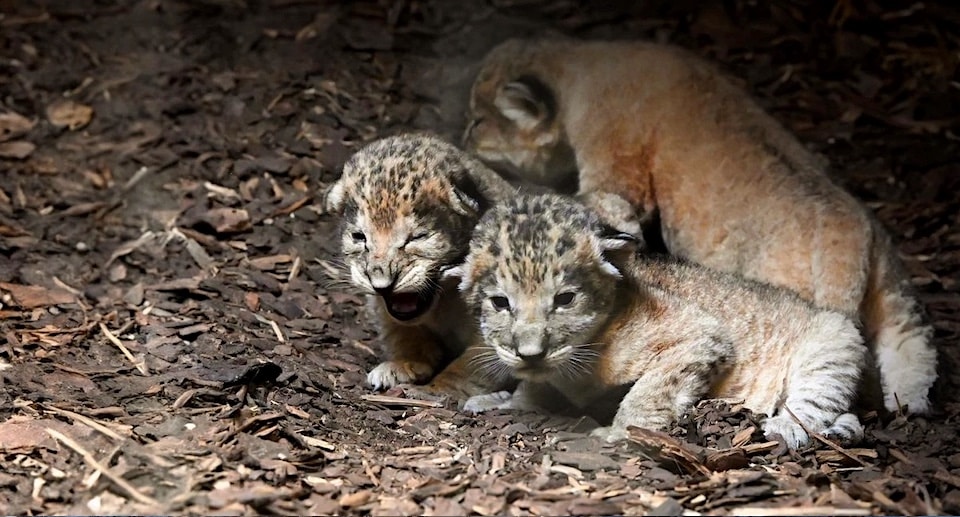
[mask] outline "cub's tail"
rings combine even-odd
[[[866,292],[860,310],[865,337],[870,346],[879,374],[884,406],[887,410],[896,411],[905,406],[910,413],[926,413],[930,410],[929,393],[937,377],[937,352],[930,341],[934,330],[926,323],[923,307],[909,292],[910,287],[889,235],[875,222],[875,239],[871,254],[871,265]]]

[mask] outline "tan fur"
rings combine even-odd
[[[352,285],[368,296],[371,309],[379,324],[388,359],[369,373],[368,380],[376,388],[388,388],[399,384],[425,382],[445,363],[459,356],[467,345],[475,340],[476,330],[452,282],[440,279],[443,269],[460,263],[467,250],[470,233],[482,213],[496,200],[512,195],[513,189],[495,173],[454,146],[436,137],[416,134],[385,138],[367,145],[352,156],[344,166],[341,178],[326,191],[325,202],[328,210],[343,215],[342,247],[344,267]]]
[[[662,45],[634,42],[527,41],[511,40],[494,49],[486,58],[471,95],[471,119],[464,140],[483,160],[511,170],[517,176],[565,191],[588,192],[602,190],[619,193],[643,213],[659,212],[664,241],[671,253],[708,266],[792,289],[817,305],[840,311],[861,322],[879,368],[885,408],[896,410],[898,400],[915,413],[929,410],[928,392],[936,377],[936,352],[929,342],[933,330],[923,321],[922,308],[908,293],[908,287],[889,237],[864,206],[829,179],[822,162],[712,65],[680,49]]]
[[[602,223],[600,218],[572,200],[552,195],[522,196],[490,210],[478,223],[464,265],[449,274],[462,276],[461,290],[477,318],[487,355],[522,381],[550,384],[581,409],[592,406],[620,386],[633,385],[620,405],[611,428],[599,432],[611,439],[623,438],[628,425],[662,429],[702,397],[741,398],[749,409],[770,415],[763,426],[768,435],[780,434],[792,448],[809,442],[807,432],[785,411],[788,407],[806,427],[817,433],[845,432],[847,439],[856,438],[862,430],[849,410],[864,361],[865,348],[855,324],[839,312],[817,308],[790,291],[675,260],[620,253],[634,240]],[[469,400],[466,409],[478,409],[490,396]],[[507,399],[498,393],[492,397],[500,408]]]

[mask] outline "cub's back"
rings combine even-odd
[[[643,282],[657,286],[676,295],[697,303],[711,311],[731,312],[749,309],[759,309],[796,310],[812,314],[818,310],[810,303],[791,291],[737,275],[709,268],[667,255],[643,255],[638,256],[631,270],[634,276]]]

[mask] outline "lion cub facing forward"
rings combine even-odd
[[[453,284],[444,286],[441,275],[443,269],[460,263],[466,253],[471,232],[483,212],[494,202],[512,194],[513,188],[493,171],[447,142],[429,135],[413,134],[385,138],[369,144],[354,154],[344,165],[341,178],[326,191],[325,204],[328,211],[342,215],[342,255],[351,283],[367,295],[380,324],[389,359],[368,373],[368,381],[376,388],[388,388],[398,384],[423,382],[433,376],[441,365],[459,356],[474,339],[476,331]]]
[[[605,190],[623,195],[640,212],[659,213],[664,241],[670,253],[713,268],[792,289],[818,306],[834,309],[861,321],[879,370],[885,408],[894,410],[905,404],[912,413],[929,411],[928,393],[936,377],[936,351],[931,345],[932,328],[923,321],[921,307],[911,295],[889,237],[864,206],[830,180],[820,160],[710,63],[678,48],[650,43],[560,40],[511,40],[490,51],[472,89],[470,124],[464,140],[483,160],[504,166],[520,177],[567,191]]]
[[[636,238],[611,229],[584,206],[558,195],[522,196],[490,209],[475,229],[464,265],[447,273],[461,277],[460,289],[479,322],[488,357],[493,355],[521,381],[550,384],[580,408],[589,406],[618,386],[631,385],[610,426],[600,433],[613,440],[624,436],[628,425],[662,429],[702,397],[742,398],[747,408],[770,415],[763,426],[767,435],[780,434],[792,448],[809,442],[809,436],[785,409],[789,409],[813,432],[838,434],[853,439],[863,431],[855,416],[848,413],[864,360],[865,347],[854,323],[838,312],[816,308],[792,292],[678,261],[634,255]],[[482,408],[492,396],[468,400],[467,409]],[[493,394],[494,402],[504,401],[503,394]],[[517,407],[508,401],[495,407]]]

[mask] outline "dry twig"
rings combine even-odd
[[[112,333],[107,328],[102,322],[99,326],[102,332],[108,340],[120,349],[121,351],[143,376],[148,375],[148,371],[144,362],[144,361],[137,361],[127,347]]]
[[[98,470],[131,497],[141,503],[153,506],[160,504],[155,499],[143,494],[121,477],[114,473],[106,466],[102,464],[88,451],[71,438],[51,428],[46,428],[45,431],[52,437],[82,456],[87,463],[93,468]]]

